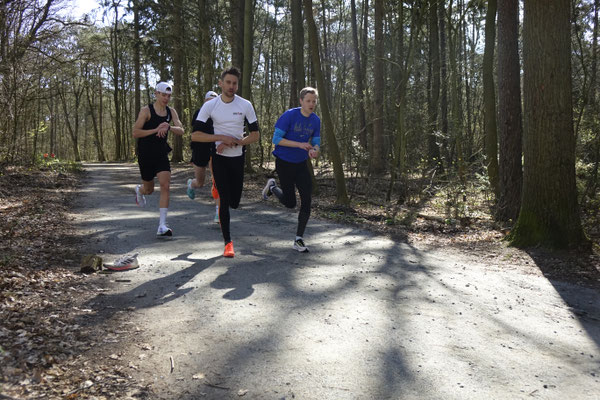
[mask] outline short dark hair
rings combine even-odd
[[[241,76],[241,74],[240,70],[236,67],[230,67],[226,69],[221,73],[220,79],[223,80],[225,76],[229,74],[232,75],[236,76],[238,79],[239,80]]]

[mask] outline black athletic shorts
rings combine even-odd
[[[193,142],[191,147],[192,149],[192,156],[191,161],[195,166],[200,167],[205,167],[207,166],[211,156],[211,148],[212,143],[205,143]]]
[[[142,154],[138,154],[138,162],[142,180],[147,181],[152,181],[156,175],[160,172],[167,171],[171,171],[169,162],[168,153],[161,155],[145,156]]]

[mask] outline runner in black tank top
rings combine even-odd
[[[160,185],[160,197],[159,202],[160,216],[157,237],[172,237],[172,231],[166,224],[169,202],[170,180],[171,175],[168,154],[172,150],[167,141],[169,130],[178,135],[183,135],[184,130],[176,111],[168,106],[172,91],[172,87],[163,81],[156,85],[156,102],[141,109],[133,128],[133,137],[138,139],[138,162],[142,180],[142,184],[136,186],[136,203],[142,207],[146,204],[145,196],[154,192],[154,178],[157,177]]]

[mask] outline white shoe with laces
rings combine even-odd
[[[139,267],[138,257],[138,253],[123,256],[114,261],[113,265],[103,265],[108,269],[114,271],[122,271],[126,270],[135,269]]]

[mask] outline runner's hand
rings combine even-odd
[[[220,143],[216,148],[216,152],[219,154],[220,154],[227,148],[232,147],[230,146],[229,146],[224,143]]]
[[[158,129],[157,136],[161,138],[166,137],[170,127],[170,124],[167,122],[162,122],[158,127]]]
[[[298,147],[304,150],[309,151],[314,148],[313,147],[309,142],[299,142],[298,145]]]
[[[222,135],[222,137],[221,142],[229,147],[240,144],[240,142],[239,140],[235,138],[230,136]]]

